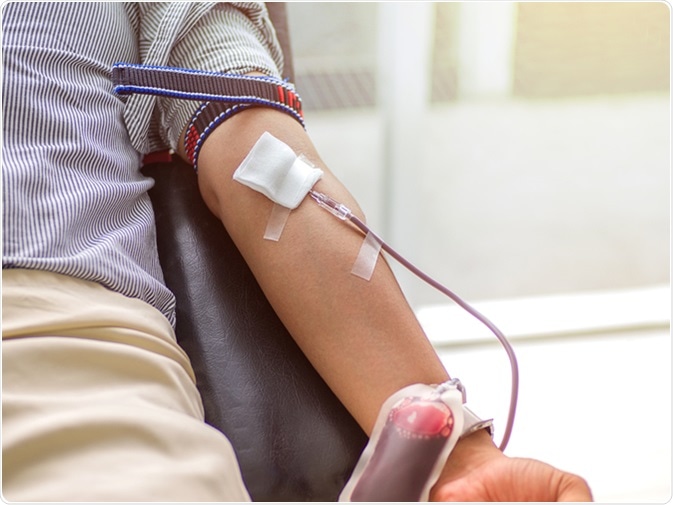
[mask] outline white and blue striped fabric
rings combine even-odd
[[[153,183],[139,172],[143,154],[167,148],[175,149],[181,132],[198,105],[194,102],[139,95],[123,98],[112,93],[111,68],[115,63],[124,62],[239,73],[258,71],[277,77],[282,64],[280,49],[263,4],[255,3],[204,4],[200,3],[17,2],[4,4],[2,15],[3,109],[2,189],[3,193],[3,267],[47,270],[96,282],[127,296],[142,299],[159,309],[174,324],[174,297],[164,285],[157,254],[153,215],[147,191]]]

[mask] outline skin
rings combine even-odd
[[[233,180],[232,174],[265,130],[287,144],[298,154],[303,154],[326,173],[314,188],[343,203],[364,221],[364,215],[351,195],[324,164],[303,128],[287,114],[268,108],[255,108],[237,114],[220,125],[205,141],[200,153],[198,169],[199,188],[210,210],[220,219],[245,258],[273,307],[309,360],[365,431],[370,435],[381,406],[391,394],[412,383],[436,384],[446,381],[449,376],[423,331],[385,260],[380,257],[371,280],[365,281],[349,273],[363,240],[362,236],[307,199],[291,214],[279,242],[262,239],[273,203],[263,195]],[[469,436],[457,444],[431,494],[431,499],[437,501],[591,501],[590,489],[582,479],[535,460],[508,458],[497,449],[485,431]]]

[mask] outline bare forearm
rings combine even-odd
[[[218,128],[203,145],[199,160],[199,181],[206,203],[222,221],[244,256],[277,313],[306,355],[333,390],[367,432],[371,431],[381,405],[388,395],[413,382],[436,383],[444,381],[448,376],[416,320],[387,264],[380,258],[371,280],[366,281],[349,274],[364,237],[311,202],[305,202],[292,212],[279,243],[262,239],[273,203],[264,196],[232,180],[232,174],[263,132],[267,131],[287,144],[297,153],[303,154],[326,172],[315,188],[345,203],[360,217],[361,212],[351,196],[321,162],[304,130],[292,119],[279,112],[266,109],[253,109],[233,117]]]

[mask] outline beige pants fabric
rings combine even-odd
[[[231,444],[221,433],[203,422],[203,408],[188,358],[176,343],[171,325],[161,313],[144,302],[117,294],[95,283],[46,272],[22,270],[3,270],[2,303],[2,497],[9,501],[89,502],[106,501],[250,501]]]

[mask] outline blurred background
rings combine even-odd
[[[298,90],[303,99],[308,130],[326,162],[360,202],[372,227],[412,262],[476,306],[510,337],[519,358],[521,381],[518,414],[508,454],[536,457],[586,477],[600,502],[667,502],[671,495],[670,209],[671,140],[670,65],[670,6],[663,2],[289,2],[288,9]],[[493,337],[445,298],[395,266],[402,287],[450,372],[467,384],[471,406],[483,416],[494,417],[502,435],[509,397],[509,363]]]

